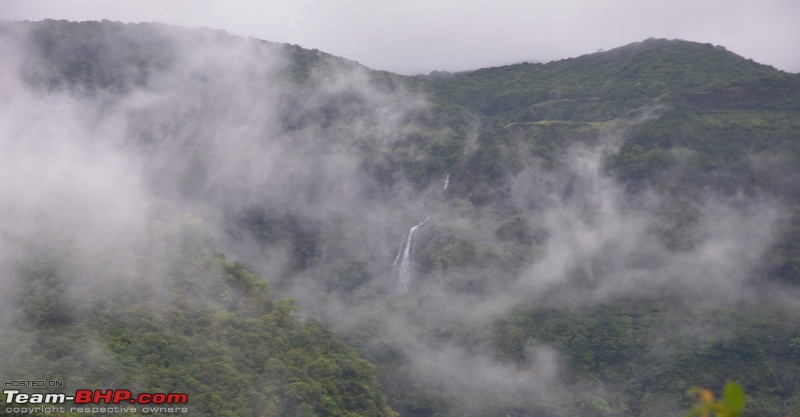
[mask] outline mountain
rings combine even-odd
[[[157,247],[141,248],[133,256],[146,265],[138,272],[142,275],[118,276],[124,256],[85,254],[68,245],[37,248],[19,272],[22,282],[7,294],[23,302],[5,313],[2,346],[4,353],[3,372],[8,381],[63,381],[68,389],[127,389],[137,393],[187,393],[188,403],[166,404],[182,413],[197,416],[243,415],[279,416],[334,415],[396,416],[379,392],[372,365],[314,319],[299,317],[296,305],[290,300],[272,300],[270,286],[243,265],[229,261],[211,248],[199,219],[187,216],[175,225],[155,220],[151,232]],[[101,403],[76,406],[87,411],[63,413],[70,408],[50,408],[50,412],[15,412],[5,406],[1,415],[97,415],[88,409],[113,406]],[[156,407],[130,405],[125,415],[168,415],[173,413]],[[48,392],[63,392],[64,388],[50,388]],[[93,274],[83,278],[75,274]]]
[[[457,73],[409,77],[373,70],[349,60],[295,46],[241,38],[223,32],[162,25],[51,21],[0,24],[0,150],[0,214],[0,265],[6,273],[0,282],[0,343],[8,354],[0,363],[4,380],[59,379],[87,388],[189,393],[189,415],[401,415],[405,416],[676,415],[691,407],[691,386],[721,387],[727,379],[740,381],[748,395],[746,415],[788,416],[799,411],[800,310],[797,304],[800,257],[800,121],[800,76],[749,61],[720,47],[679,40],[650,39],[608,51],[542,64],[521,64]]]
[[[745,59],[726,50],[722,47],[676,40],[650,39],[611,50],[545,64],[519,64],[502,67],[484,69],[433,79],[433,91],[447,100],[457,103],[490,119],[495,125],[551,119],[577,121],[603,121],[619,117],[668,93],[708,92],[729,88],[765,88],[797,84],[797,77]]]

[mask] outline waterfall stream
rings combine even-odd
[[[407,237],[401,245],[401,250],[395,260],[395,264],[396,266],[399,260],[397,291],[401,293],[407,292],[408,286],[411,280],[411,252],[413,245],[413,237],[417,230],[426,222],[431,219],[428,217],[423,221],[410,229]]]

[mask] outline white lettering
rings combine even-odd
[[[4,390],[3,393],[6,394],[6,398],[5,403],[10,404],[14,402],[13,400],[15,395],[19,393],[19,390]]]
[[[64,403],[66,400],[66,396],[62,393],[58,394],[50,393],[51,394],[46,394],[44,401],[44,403]]]

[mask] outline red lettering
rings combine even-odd
[[[76,404],[83,404],[92,403],[97,404],[101,403],[110,404],[118,404],[126,401],[132,404],[184,404],[188,403],[188,394],[184,393],[142,393],[135,397],[130,390],[126,389],[112,390],[114,389],[100,390],[78,389],[75,393],[73,402]]]
[[[74,402],[76,404],[84,404],[88,403],[92,401],[92,391],[87,389],[80,389],[75,391]]]
[[[117,404],[122,401],[128,400],[131,398],[131,394],[130,390],[122,389],[114,391],[113,402],[115,404]]]
[[[188,394],[184,393],[172,393],[167,396],[167,401],[165,402],[172,404],[186,404],[188,401]]]
[[[103,402],[107,404],[111,402],[114,395],[114,390],[108,389],[104,393],[100,390],[94,390],[94,397],[92,402],[96,404],[103,400]]]

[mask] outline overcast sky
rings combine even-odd
[[[462,70],[527,61],[545,62],[612,48],[652,37],[677,38],[720,45],[742,56],[792,72],[800,72],[800,0],[308,0],[0,0],[0,20],[38,20],[46,18],[74,20],[156,21],[193,27],[202,26],[225,30],[233,34],[301,45],[355,60],[369,67],[407,74],[425,73],[435,70]]]

